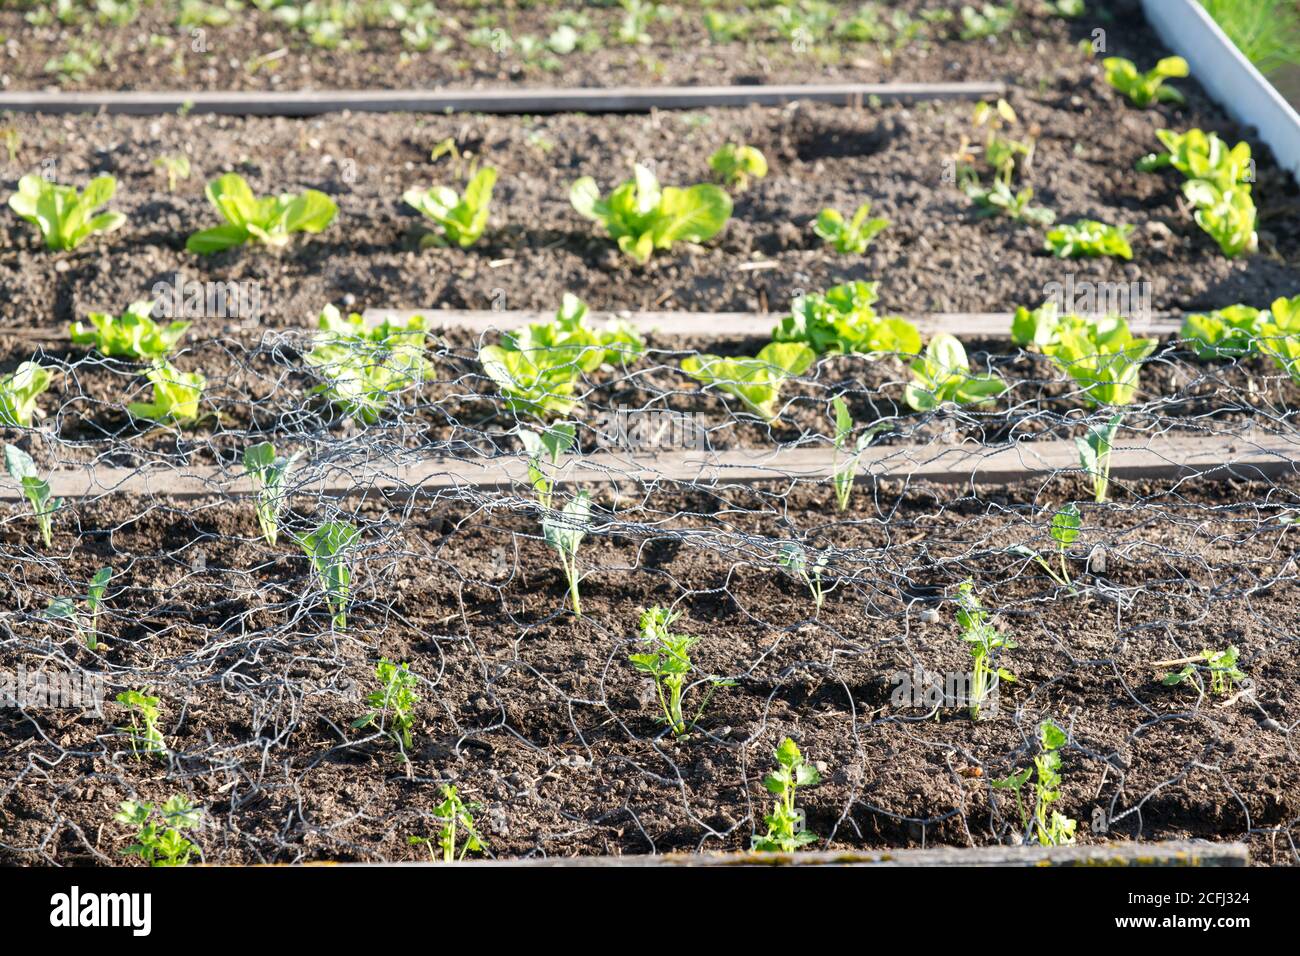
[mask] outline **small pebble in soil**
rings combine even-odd
[[[1107,559],[1106,552],[1103,546],[1098,545],[1093,547],[1088,558],[1088,568],[1091,573],[1097,575],[1102,575],[1106,573],[1107,567]]]
[[[1282,728],[1281,724],[1273,718],[1267,718],[1259,722],[1260,729],[1271,731],[1280,731]]]
[[[938,608],[923,608],[920,612],[918,616],[920,622],[926,624],[933,624],[938,623],[940,616]]]

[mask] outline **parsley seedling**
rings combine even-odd
[[[805,829],[805,815],[803,810],[795,806],[797,788],[816,786],[821,780],[818,770],[805,762],[799,749],[792,739],[786,738],[775,751],[777,769],[764,777],[763,783],[768,792],[776,797],[772,813],[765,816],[767,833],[752,836],[752,851],[792,853],[818,839],[817,835]]]

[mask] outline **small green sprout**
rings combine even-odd
[[[883,217],[869,218],[871,203],[865,202],[858,207],[851,220],[846,222],[841,213],[832,208],[822,209],[813,224],[813,232],[840,254],[864,254],[875,237],[890,225],[890,220]]]
[[[745,144],[727,143],[709,157],[709,166],[722,183],[739,191],[747,189],[751,179],[761,179],[768,174],[768,166],[765,156],[759,149]]]
[[[228,173],[209,183],[205,191],[208,199],[226,221],[224,225],[201,231],[190,236],[186,244],[187,250],[193,253],[207,255],[252,242],[279,248],[286,246],[295,232],[318,234],[332,223],[338,212],[337,203],[324,193],[310,189],[296,195],[287,193],[263,198],[256,197],[245,179],[236,173]]]
[[[177,345],[192,323],[184,321],[175,321],[161,327],[151,318],[155,303],[148,301],[139,301],[130,304],[120,318],[104,313],[87,313],[90,329],[80,322],[71,323],[69,330],[73,344],[91,346],[103,355],[148,360],[165,358]]]
[[[421,246],[446,246],[453,243],[461,248],[468,248],[476,243],[482,235],[488,223],[493,189],[497,179],[497,170],[487,167],[477,171],[470,179],[462,196],[457,194],[454,189],[446,186],[434,186],[427,190],[411,189],[404,193],[403,199],[407,204],[432,220],[441,228],[442,233],[427,233],[421,240]]]
[[[968,700],[969,712],[972,720],[980,720],[980,708],[984,706],[1001,681],[1015,682],[1016,677],[1010,670],[996,665],[999,651],[1017,648],[1017,644],[1005,635],[993,624],[975,592],[973,582],[968,579],[960,585],[957,601],[957,619],[962,632],[962,639],[968,643],[973,662]]]
[[[158,727],[160,699],[135,690],[129,690],[116,696],[116,701],[128,710],[131,721],[130,726],[118,728],[124,733],[128,734],[133,753],[138,759],[142,753],[155,756],[164,756],[169,752],[162,733]]]
[[[658,606],[643,612],[640,621],[641,641],[649,646],[648,652],[629,654],[629,661],[637,671],[649,675],[654,681],[662,713],[660,720],[667,725],[675,736],[685,735],[699,720],[717,688],[734,685],[734,681],[711,677],[705,678],[712,687],[691,719],[685,716],[683,706],[684,692],[689,689],[686,683],[694,668],[688,652],[699,641],[698,637],[672,633],[671,628],[681,615]]]
[[[805,813],[795,805],[797,788],[816,786],[821,782],[820,774],[816,768],[806,762],[794,741],[787,736],[775,751],[777,770],[764,776],[763,783],[767,791],[776,797],[772,813],[764,816],[768,831],[761,836],[755,834],[752,838],[751,849],[757,852],[775,852],[792,853],[818,839],[817,835],[805,829]]]
[[[810,561],[807,551],[796,542],[787,542],[782,547],[778,556],[778,562],[792,574],[801,578],[808,587],[815,604],[815,611],[819,612],[823,605],[826,592],[823,582],[823,574],[826,569],[826,555],[821,552],[815,552]]]
[[[1160,59],[1153,69],[1145,73],[1140,73],[1132,61],[1119,57],[1110,57],[1103,60],[1107,82],[1122,94],[1126,95],[1136,107],[1145,108],[1156,102],[1183,105],[1186,101],[1184,95],[1173,87],[1163,85],[1167,79],[1188,77],[1189,67],[1186,60],[1176,55]]]
[[[1072,583],[1067,564],[1067,549],[1078,537],[1081,524],[1081,515],[1076,505],[1071,503],[1053,513],[1050,534],[1057,547],[1060,566],[1060,575],[1055,572],[1047,558],[1036,551],[1023,545],[1013,546],[1010,551],[1020,556],[1029,558],[1037,562],[1053,580],[1064,587],[1071,587]]]
[[[360,531],[349,522],[332,521],[321,524],[312,534],[296,539],[311,562],[331,612],[333,625],[341,630],[346,628],[346,616],[353,573],[351,563],[352,551],[360,536]]]
[[[1167,665],[1171,663],[1184,664],[1181,669],[1167,674],[1161,682],[1167,686],[1175,686],[1184,683],[1194,683],[1202,689],[1201,670],[1209,671],[1211,692],[1217,696],[1228,697],[1238,683],[1247,679],[1247,675],[1238,667],[1239,652],[1235,645],[1225,649],[1216,651],[1204,650],[1198,655],[1175,662],[1163,662]]]
[[[158,808],[151,804],[132,801],[121,801],[119,811],[114,818],[117,822],[137,828],[133,844],[121,852],[123,856],[137,856],[151,867],[186,866],[198,847],[182,834],[195,830],[201,825],[202,812],[183,796],[175,795]]]
[[[984,187],[977,178],[967,177],[963,190],[979,209],[980,216],[989,216],[1002,214],[1015,221],[1022,221],[1050,227],[1055,221],[1056,215],[1050,208],[1031,205],[1034,194],[1033,187],[1026,186],[1014,192],[1008,183],[996,178],[991,187]]]
[[[832,474],[838,509],[844,511],[848,510],[859,462],[863,453],[876,433],[889,427],[883,423],[878,423],[860,434],[856,441],[852,441],[853,422],[846,401],[837,395],[832,401],[835,428],[834,443],[835,452],[832,464]]]
[[[777,405],[784,382],[805,372],[816,362],[816,354],[809,346],[799,342],[770,342],[753,357],[726,358],[709,354],[687,356],[680,362],[683,371],[706,386],[711,386],[736,397],[768,424],[776,423],[779,412]]]
[[[415,726],[414,708],[421,700],[416,690],[418,681],[405,662],[399,665],[383,657],[377,664],[374,674],[381,687],[367,696],[366,701],[371,710],[354,721],[351,726],[355,729],[374,726],[387,733],[398,747],[403,761],[410,761],[406,754],[413,747],[412,732]]]
[[[579,585],[581,579],[576,560],[577,550],[591,525],[590,495],[584,490],[568,503],[558,515],[545,517],[542,524],[544,540],[557,553],[566,579],[575,616],[581,617]]]
[[[443,862],[448,863],[464,859],[469,852],[484,852],[486,842],[477,831],[471,811],[479,809],[477,805],[463,803],[454,785],[443,785],[441,789],[443,800],[434,810],[435,815],[443,824],[436,842],[441,849]],[[435,841],[427,837],[412,836],[408,838],[408,845],[427,845],[433,858],[432,847]],[[464,843],[458,856],[457,851],[459,828],[465,831]]]
[[[94,211],[112,200],[116,190],[116,179],[111,176],[102,176],[92,180],[80,195],[74,187],[51,183],[39,175],[29,174],[19,180],[18,191],[10,196],[8,204],[18,216],[38,228],[48,249],[58,251],[75,249],[95,233],[110,233],[126,223],[126,218],[122,213],[110,212],[93,215]]]
[[[963,5],[960,9],[962,28],[959,36],[963,40],[990,39],[1004,33],[1010,26],[1016,14],[1015,6],[999,6],[989,3],[985,3],[978,9],[970,5]]]
[[[1081,466],[1093,480],[1094,500],[1098,503],[1104,503],[1107,498],[1111,465],[1111,455],[1114,439],[1123,416],[1118,414],[1113,416],[1105,423],[1091,427],[1086,436],[1074,438],[1079,454]]]
[[[971,374],[969,361],[965,349],[954,336],[944,333],[933,337],[925,351],[911,366],[913,381],[905,388],[904,401],[913,409],[919,412],[931,411],[947,402],[963,405],[984,405],[992,402],[1007,390],[1005,382],[995,374]]]
[[[572,423],[557,423],[539,431],[520,427],[518,433],[528,457],[528,470],[529,480],[543,509],[550,509],[554,488],[554,480],[546,472],[545,467],[553,468],[557,466],[562,455],[574,446],[576,438],[576,426]]]
[[[132,402],[128,404],[128,411],[133,417],[149,420],[160,424],[192,422],[198,420],[200,399],[206,384],[206,377],[200,372],[183,373],[165,360],[155,360],[146,375],[153,388],[154,401],[148,403]]]
[[[294,464],[301,454],[300,450],[287,458],[277,455],[275,447],[271,442],[261,442],[248,447],[243,454],[243,462],[256,491],[255,510],[262,533],[268,544],[274,547],[277,541],[279,517],[287,500],[285,489],[286,480]]]
[[[1135,228],[1130,225],[1114,226],[1092,220],[1080,220],[1076,223],[1059,225],[1046,233],[1044,248],[1059,258],[1092,258],[1108,256],[1131,260],[1133,255],[1131,246],[1127,237]]]
[[[164,173],[167,179],[168,193],[175,193],[178,180],[188,180],[191,173],[191,166],[189,158],[185,154],[162,155],[153,160],[153,165]]]
[[[6,469],[11,478],[18,482],[26,499],[31,503],[39,532],[46,548],[51,548],[53,516],[64,504],[62,498],[51,498],[51,488],[48,482],[39,476],[34,460],[27,453],[12,445],[6,443],[4,453]]]
[[[1013,773],[1005,779],[991,782],[996,789],[1013,789],[1022,822],[1022,830],[1028,835],[1031,829],[1031,822],[1022,798],[1022,789],[1035,773],[1035,805],[1031,831],[1036,834],[1039,845],[1046,846],[1073,844],[1078,822],[1066,817],[1051,806],[1061,799],[1060,750],[1068,741],[1065,732],[1049,718],[1040,725],[1039,732],[1041,752],[1034,757],[1034,767]]]
[[[41,417],[44,413],[36,406],[37,398],[49,388],[53,378],[52,372],[33,361],[25,361],[13,372],[0,377],[0,426],[31,427],[33,417]]]
[[[110,567],[105,567],[98,570],[89,583],[84,598],[89,613],[89,622],[84,621],[78,609],[74,598],[60,597],[51,601],[43,615],[48,621],[69,621],[90,651],[98,650],[99,642],[98,620],[101,611],[107,586],[112,574]]]

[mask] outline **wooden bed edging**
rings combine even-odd
[[[749,449],[713,452],[603,452],[566,458],[554,477],[568,484],[637,483],[682,483],[705,486],[782,482],[820,483],[829,480],[833,451],[824,445],[819,447]],[[1073,440],[1040,440],[999,447],[941,444],[868,447],[859,461],[857,483],[885,480],[975,485],[1004,485],[1060,473],[1074,473],[1084,480]],[[1111,476],[1114,480],[1215,478],[1262,479],[1300,473],[1300,437],[1266,435],[1127,438],[1121,433],[1113,450]],[[531,496],[525,457],[521,454],[478,459],[425,459],[401,463],[316,461],[305,465],[289,479],[291,495],[312,497],[401,496],[470,487],[483,490],[515,489]],[[53,497],[90,498],[116,493],[183,499],[248,495],[254,490],[240,467],[94,468],[54,471],[47,475]],[[23,501],[16,483],[0,480],[0,501]]]
[[[255,91],[184,91],[62,92],[28,91],[0,93],[0,111],[55,113],[103,112],[142,115],[161,115],[180,111],[237,115],[306,116],[345,111],[446,113],[457,112],[528,114],[572,112],[645,112],[656,109],[691,109],[756,105],[782,105],[797,101],[811,101],[859,108],[874,100],[896,103],[949,99],[976,100],[1006,95],[1005,83],[994,82],[871,83],[553,89],[293,91],[270,93]]]

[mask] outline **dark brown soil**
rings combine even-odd
[[[163,502],[108,498],[60,518],[52,558],[31,551],[26,520],[10,512],[3,524],[5,632],[0,641],[0,670],[73,662],[108,673],[112,691],[145,687],[162,698],[162,726],[173,756],[141,762],[113,729],[126,715],[113,704],[103,717],[66,711],[0,711],[5,785],[0,786],[0,862],[109,862],[128,835],[108,818],[120,799],[190,793],[208,814],[199,840],[209,861],[417,858],[406,837],[429,834],[438,784],[452,780],[472,800],[495,856],[744,848],[768,801],[759,783],[775,744],[788,733],[823,770],[824,784],[801,793],[810,826],[830,848],[989,843],[1014,838],[1014,806],[988,783],[1031,760],[1036,722],[1050,716],[1070,731],[1060,809],[1081,822],[1080,839],[1096,841],[1094,810],[1108,815],[1111,837],[1248,839],[1259,862],[1286,862],[1300,776],[1287,737],[1299,664],[1293,626],[1297,587],[1292,527],[1277,518],[1300,503],[1300,485],[1121,486],[1113,506],[1085,506],[1085,530],[1070,554],[1078,593],[1068,593],[1003,550],[1016,542],[1048,547],[1044,512],[1080,492],[1072,481],[953,498],[950,488],[860,491],[849,514],[834,515],[826,488],[657,492],[597,500],[612,520],[583,544],[583,618],[565,611],[563,578],[520,502],[341,506],[365,531],[349,631],[331,634],[303,560],[291,543],[265,547],[249,510],[215,502],[175,509]],[[1020,680],[1004,686],[999,712],[976,724],[961,710],[932,714],[891,704],[892,672],[965,670],[967,658],[947,599],[968,575],[1018,646],[1002,659]],[[703,636],[694,653],[699,673],[731,676],[688,741],[663,736],[644,684],[626,663],[639,606],[677,604],[683,630]],[[411,662],[422,695],[409,777],[390,743],[350,729],[379,657]],[[1256,693],[1225,707],[1186,688],[1164,688],[1152,663],[1234,643]],[[102,653],[92,654],[33,616],[53,594],[66,594],[103,564],[115,568]],[[830,551],[834,589],[817,617],[803,585],[774,566],[775,546],[791,536]],[[1081,557],[1097,545],[1109,554],[1107,574],[1090,576]],[[320,513],[287,519],[294,528],[310,528]]]

